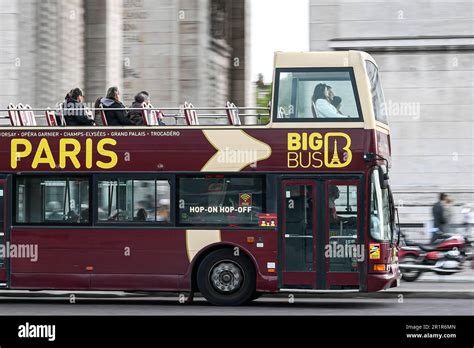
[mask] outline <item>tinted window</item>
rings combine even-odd
[[[348,245],[355,246],[358,238],[358,224],[357,219],[358,215],[357,190],[357,186],[353,185],[328,185],[328,195],[329,229],[329,245],[335,248],[347,247]],[[329,259],[329,272],[356,272],[358,269],[356,257],[336,257],[331,253]]]
[[[263,197],[263,178],[231,177],[221,177],[217,178],[199,177],[180,177],[179,182],[179,221],[181,224],[202,225],[227,225],[231,224],[244,225],[258,225],[258,218],[257,214],[262,213]]]
[[[289,69],[277,69],[277,107],[275,111],[277,120],[293,120],[298,119],[327,121],[360,119],[360,113],[358,105],[355,83],[351,68],[345,68],[305,69],[301,68]]]
[[[88,179],[82,178],[48,178],[26,177],[18,177],[16,183],[16,222],[21,223],[65,223],[72,224],[89,222],[89,183]]]
[[[366,61],[366,66],[371,88],[372,101],[375,119],[388,125],[388,120],[387,113],[385,105],[385,101],[380,81],[377,67],[370,61]]]
[[[166,180],[143,180],[121,179],[113,180],[99,180],[98,185],[98,220],[104,222],[170,222],[170,183]]]
[[[313,193],[314,187],[310,185],[293,184],[285,186],[285,247],[285,255],[284,259],[286,271],[297,272],[304,272],[313,271],[313,254],[314,238],[313,234],[314,210]]]

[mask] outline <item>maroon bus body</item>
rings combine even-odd
[[[15,225],[13,221],[14,207],[7,208],[14,200],[13,194],[6,192],[9,184],[5,184],[5,239],[13,244],[37,244],[40,253],[36,263],[26,259],[14,258],[7,260],[6,267],[0,269],[0,283],[5,282],[9,289],[25,289],[141,290],[190,291],[194,284],[193,278],[198,263],[208,252],[224,246],[237,247],[249,257],[255,265],[257,277],[256,290],[262,292],[278,292],[281,285],[278,271],[281,261],[278,250],[281,239],[280,227],[251,228],[221,227],[221,243],[206,245],[190,262],[186,249],[186,231],[193,227],[127,226],[31,226]],[[7,130],[0,132],[0,172],[9,183],[13,173],[41,173],[46,175],[53,173],[151,173],[168,174],[183,173],[206,174],[201,170],[218,150],[208,141],[202,129],[170,128],[119,129],[83,130],[74,128],[49,130]],[[364,160],[364,153],[377,153],[390,160],[389,135],[374,130],[356,129],[289,129],[241,128],[243,132],[271,147],[271,156],[258,162],[257,167],[247,166],[240,173],[260,173],[287,174],[297,179],[299,174],[308,178],[308,174],[357,174],[363,176],[364,202],[369,202],[368,190],[371,170],[379,162],[368,162]],[[288,168],[287,162],[288,142],[288,132],[296,133],[311,132],[344,132],[351,137],[352,162],[342,169],[326,168]],[[56,163],[58,163],[59,141],[64,138],[78,139],[82,149],[86,149],[86,139],[92,139],[94,149],[91,169],[84,166],[86,154],[83,150],[77,155],[82,167],[78,169],[68,160],[65,168],[52,168],[46,164],[41,164],[36,168],[32,167],[33,157],[41,139],[47,139]],[[359,284],[361,291],[374,291],[395,286],[398,269],[393,267],[385,272],[373,271],[374,263],[392,264],[392,250],[389,243],[380,243],[380,260],[363,262],[359,267],[366,267],[364,283]],[[117,142],[113,149],[119,160],[114,168],[105,170],[98,167],[95,161],[104,159],[95,149],[97,142],[104,138],[112,138]],[[17,162],[17,168],[11,169],[11,139],[27,139],[32,145],[33,153]],[[358,272],[348,278],[335,276],[328,278],[327,288],[333,284],[358,284]],[[366,245],[377,242],[371,238],[366,224],[362,232]],[[255,243],[250,243],[248,237],[264,240],[265,248],[257,248]],[[123,249],[130,247],[130,256],[123,258]],[[277,271],[267,266],[270,261],[275,262]],[[218,130],[224,133],[235,128],[223,127]],[[368,221],[368,209],[364,209],[364,219]],[[329,143],[329,154],[335,150]],[[227,172],[222,174],[231,175],[236,173]]]

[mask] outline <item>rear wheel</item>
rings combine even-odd
[[[200,292],[208,301],[215,305],[240,305],[251,301],[255,291],[255,270],[250,260],[245,255],[235,256],[229,249],[222,249],[213,252],[206,256],[199,266],[197,273],[197,284]]]
[[[421,271],[420,270],[412,269],[403,269],[402,272],[402,279],[409,282],[415,281],[421,275]],[[415,256],[411,255],[407,255],[400,260],[400,264],[414,265],[418,264]]]

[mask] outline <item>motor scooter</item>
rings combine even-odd
[[[402,280],[413,282],[424,272],[434,272],[440,275],[448,275],[460,272],[464,269],[464,265],[468,263],[467,261],[472,260],[472,243],[467,236],[460,234],[444,234],[443,236],[431,244],[416,243],[408,240],[404,235],[398,254],[399,260],[399,267],[402,273]]]

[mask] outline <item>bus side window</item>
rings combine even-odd
[[[263,212],[262,201],[263,203],[263,183],[264,181],[262,177],[179,177],[179,223],[189,225],[258,225],[258,218],[257,214]]]
[[[47,178],[24,176],[18,176],[16,184],[16,195],[17,199],[16,214],[16,223],[64,223],[68,224],[85,223],[89,222],[89,178],[57,177]]]
[[[123,179],[116,179],[114,180],[103,180],[98,182],[98,221],[103,222],[170,222],[170,183],[166,180],[145,180]]]
[[[344,236],[357,235],[357,187],[354,185],[329,185],[328,190],[328,202],[329,220],[331,235]]]

